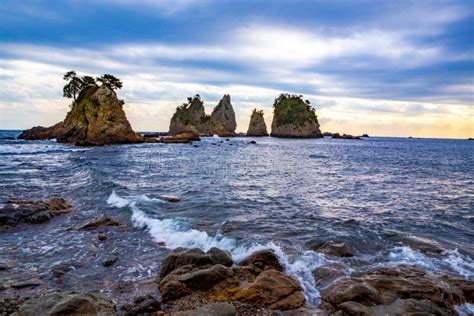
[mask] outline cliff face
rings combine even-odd
[[[223,97],[218,104],[214,109],[211,115],[212,118],[222,126],[223,132],[229,136],[234,136],[236,127],[237,126],[235,117],[235,113],[232,106],[230,96],[227,94],[223,96]]]
[[[276,137],[307,138],[319,138],[323,136],[319,128],[319,124],[314,109],[299,96],[294,95],[282,94],[274,101],[274,112],[271,136]]]
[[[268,136],[267,128],[264,119],[262,110],[258,111],[255,108],[252,113],[247,133],[247,136]]]
[[[56,138],[58,142],[78,145],[93,146],[120,143],[133,143],[142,142],[144,139],[133,131],[126,117],[123,107],[123,101],[118,100],[116,93],[105,86],[91,86],[86,88],[81,92],[64,121],[48,128],[40,127],[35,127],[22,133],[19,138],[34,140],[49,139]]]
[[[175,135],[185,133],[192,133],[198,135],[211,135],[222,130],[222,126],[210,116],[205,114],[203,102],[197,94],[194,98],[188,98],[188,103],[185,103],[177,108],[170,122],[170,134]]]

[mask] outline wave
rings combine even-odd
[[[12,155],[35,154],[47,153],[62,152],[66,152],[85,151],[90,149],[88,148],[79,148],[70,146],[62,145],[44,144],[12,145],[0,145],[0,155]]]
[[[315,281],[312,274],[313,270],[327,262],[324,256],[318,253],[311,251],[307,251],[303,255],[292,260],[285,254],[281,247],[271,242],[267,244],[261,244],[253,242],[240,242],[234,238],[225,236],[219,233],[213,236],[206,232],[193,229],[188,227],[186,223],[174,218],[157,219],[149,216],[137,207],[136,200],[144,200],[143,196],[131,198],[126,198],[118,196],[114,190],[107,200],[108,205],[120,208],[129,207],[132,212],[131,220],[134,225],[140,228],[147,228],[150,234],[155,241],[164,243],[164,246],[169,249],[175,249],[179,247],[190,248],[198,248],[206,252],[213,247],[229,251],[236,262],[242,261],[246,257],[257,250],[269,249],[273,250],[278,257],[280,262],[285,268],[285,272],[295,277],[299,280],[308,301],[312,306],[318,306],[320,299],[320,294],[316,287]]]

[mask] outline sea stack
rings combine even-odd
[[[265,123],[263,114],[263,110],[261,110],[253,109],[251,116],[249,125],[248,130],[246,135],[249,136],[268,136],[267,128]]]
[[[226,137],[231,136],[235,136],[236,123],[235,114],[231,102],[230,95],[226,94],[219,102],[212,112],[211,117],[222,126],[222,130],[218,136]]]
[[[319,128],[320,126],[314,108],[310,106],[309,101],[303,101],[302,96],[285,94],[281,94],[274,102],[274,112],[271,136],[274,137],[297,138],[321,138],[323,136]]]
[[[121,143],[136,143],[143,142],[143,138],[133,131],[126,117],[123,107],[124,102],[118,99],[116,93],[106,85],[98,86],[94,84],[83,88],[76,100],[73,102],[72,107],[64,120],[48,128],[38,126],[22,132],[19,138],[29,140],[35,140],[54,139],[61,143],[67,143],[82,146],[96,146]]]

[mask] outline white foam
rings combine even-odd
[[[474,261],[473,259],[458,252],[455,248],[454,250],[450,250],[445,252],[446,257],[442,259],[445,262],[450,266],[452,270],[456,271],[459,274],[470,280],[474,280]]]
[[[211,247],[216,247],[223,250],[229,251],[236,262],[240,261],[255,251],[266,249],[272,249],[278,257],[280,262],[285,268],[285,272],[297,278],[302,286],[308,301],[312,306],[318,306],[320,295],[315,283],[312,273],[314,269],[323,264],[326,260],[323,255],[312,251],[307,251],[303,255],[292,260],[285,254],[281,247],[271,242],[267,244],[249,243],[238,242],[235,238],[227,237],[219,233],[214,236],[209,235],[205,232],[187,227],[186,223],[173,218],[161,219],[153,218],[148,215],[137,207],[133,199],[122,198],[113,191],[107,200],[109,205],[121,208],[128,205],[132,211],[132,220],[133,224],[141,228],[146,227],[149,231],[150,235],[158,242],[163,242],[165,247],[169,249],[174,249],[179,247],[192,248],[198,248],[204,251],[208,251]],[[138,199],[142,201],[146,200],[141,195]]]

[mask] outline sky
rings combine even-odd
[[[224,94],[230,94],[236,115],[238,131],[246,132],[252,108],[263,109],[267,126],[271,125],[273,100],[281,93],[301,94],[316,107],[321,130],[359,135],[459,138],[474,137],[474,1],[416,1],[362,0],[292,1],[247,0],[237,1],[215,0],[66,0],[50,1],[28,0],[0,0],[0,129],[23,129],[38,125],[49,126],[63,119],[69,108],[70,100],[62,97],[63,73],[73,69],[80,75],[112,74],[123,80],[124,86],[117,94],[124,99],[126,115],[135,131],[167,131],[173,111],[190,96],[200,93],[209,114]]]

